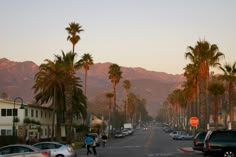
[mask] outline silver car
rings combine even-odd
[[[46,150],[50,151],[51,157],[74,157],[76,156],[75,152],[72,147],[66,144],[61,143],[57,142],[40,142],[33,145],[33,146],[42,150]]]
[[[14,144],[10,145],[4,146],[0,148],[0,156],[4,156],[5,157],[9,156],[13,157],[15,156],[19,156],[32,157],[30,156],[39,157],[48,157],[50,156],[50,152],[45,150],[45,151],[39,149],[29,145],[21,144]]]

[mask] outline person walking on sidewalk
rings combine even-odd
[[[86,135],[85,142],[87,149],[87,157],[89,154],[93,154],[92,153],[90,149],[91,145],[92,147],[93,140],[87,133]]]
[[[96,141],[94,135],[93,138],[92,148],[94,156],[98,155],[97,154],[96,147]]]

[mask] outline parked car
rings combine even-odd
[[[181,131],[174,131],[169,134],[169,135],[174,139],[176,135],[179,135],[183,132]]]
[[[204,141],[205,137],[207,132],[206,131],[202,131],[198,133],[197,133],[193,139],[193,150],[202,151],[203,151]]]
[[[182,131],[184,132],[180,132],[180,134],[175,135],[173,138],[173,139],[178,140],[192,140],[193,139],[193,135],[187,134],[189,133]]]
[[[116,131],[115,136],[115,138],[122,138],[123,136],[122,132],[120,131]]]
[[[33,145],[31,145],[42,150],[46,150],[50,151],[51,157],[56,157],[60,156],[67,157],[74,157],[75,155],[75,153],[72,147],[66,144],[61,143],[57,142],[41,142],[37,143]]]
[[[124,129],[120,132],[122,132],[123,136],[128,136],[129,134],[128,130],[126,129]]]
[[[4,157],[17,155],[18,156],[30,157],[34,156],[35,157],[50,157],[50,151],[43,151],[35,147],[29,145],[21,144],[12,144],[14,145],[9,145],[1,147],[0,150],[0,155],[4,156]]]
[[[235,157],[236,155],[236,130],[215,130],[211,131],[208,131],[205,138],[204,142],[204,146],[203,149],[204,155],[214,155],[228,157]]]

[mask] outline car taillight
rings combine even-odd
[[[209,142],[207,142],[207,148],[210,149],[211,149],[211,143]]]
[[[195,145],[198,145],[200,143],[198,141],[194,141]]]
[[[49,157],[50,156],[49,152],[42,152],[42,155],[46,157]]]

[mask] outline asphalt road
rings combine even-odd
[[[140,129],[135,130],[134,134],[120,139],[113,139],[108,142],[106,147],[105,148],[101,147],[97,147],[98,156],[105,157],[168,157],[166,156],[173,157],[203,157],[202,153],[200,152],[188,151],[183,151],[182,147],[183,148],[191,148],[192,146],[192,140],[187,140],[183,141],[181,140],[175,141],[177,140],[172,140],[170,136],[161,130],[163,129],[159,127],[153,127],[148,130],[144,131]],[[78,157],[86,156],[86,149],[84,148],[80,148],[82,149],[77,150]],[[89,155],[92,156],[94,155]]]

